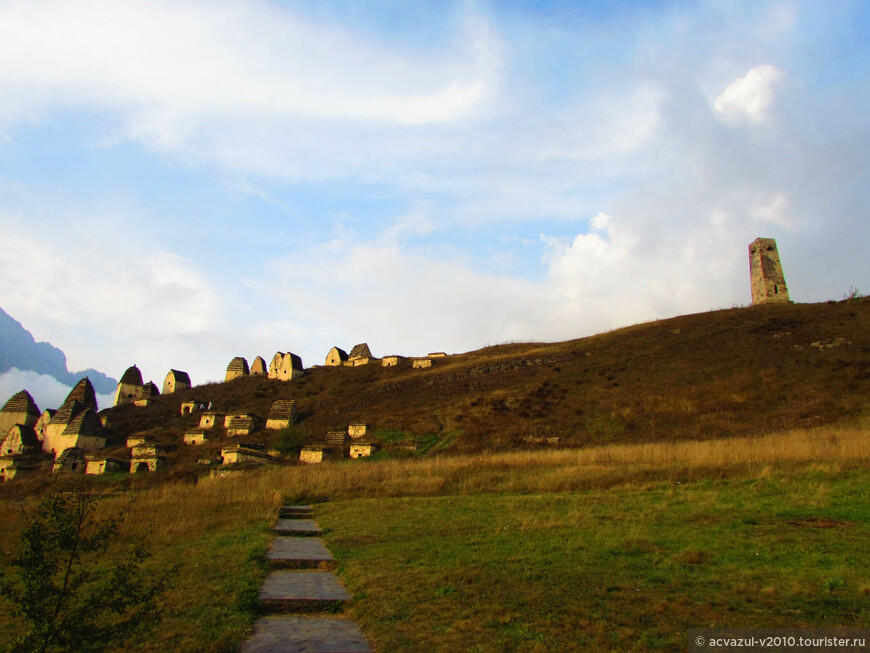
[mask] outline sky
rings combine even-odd
[[[474,1],[450,2],[278,0],[0,0],[0,305],[37,337],[65,350],[71,370],[93,367],[117,378],[133,363],[160,386],[169,368],[188,370],[195,385],[221,379],[231,358],[297,352],[307,366],[323,363],[329,349],[367,341],[375,355],[461,352],[510,341],[560,341],[650,320],[750,304],[747,245],[757,237],[776,237],[791,298],[801,303],[839,299],[851,288],[870,289],[868,198],[870,189],[870,3],[859,1]]]

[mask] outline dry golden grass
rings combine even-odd
[[[810,465],[832,470],[865,467],[870,463],[870,434],[866,428],[825,428],[798,430],[757,437],[604,446],[587,448],[489,453],[407,459],[363,460],[264,468],[226,477],[203,478],[195,485],[172,482],[137,492],[126,528],[132,537],[145,535],[155,518],[161,527],[148,535],[156,545],[169,544],[192,533],[228,531],[243,523],[269,522],[284,502],[313,502],[361,497],[426,496],[508,492],[516,493],[585,490],[666,481],[685,481],[728,476],[765,478],[775,471]],[[19,517],[12,501],[0,504],[0,513],[8,527],[0,545],[10,547]],[[129,500],[130,494],[123,493],[101,503],[101,510],[111,514]]]
[[[690,480],[727,475],[766,477],[775,470],[810,464],[830,468],[862,467],[870,461],[870,434],[863,428],[826,428],[799,430],[757,437],[606,446],[589,448],[493,453],[411,459],[329,462],[319,465],[266,468],[237,476],[203,479],[195,486],[166,486],[142,492],[137,499],[137,511],[172,510],[174,529],[211,528],[253,510],[267,518],[284,501],[312,501],[369,496],[423,496],[488,492],[543,492],[601,488],[647,480]],[[198,506],[212,507],[202,512]]]

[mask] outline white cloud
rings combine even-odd
[[[31,371],[23,371],[13,367],[0,375],[0,407],[12,396],[22,390],[27,390],[31,395],[41,411],[51,408],[58,409],[73,388],[61,383],[49,375],[44,375]],[[98,408],[103,409],[112,405],[113,397],[109,395],[97,395]]]
[[[775,83],[782,77],[782,72],[777,68],[768,64],[761,64],[754,67],[743,76],[731,82],[715,100],[714,107],[718,116],[729,123],[737,123],[741,122],[760,123],[766,119],[773,100]]]
[[[414,212],[403,215],[387,228],[382,234],[381,238],[388,243],[393,243],[406,236],[426,236],[432,234],[436,229],[435,223],[425,214],[418,212]]]
[[[282,332],[291,338],[308,365],[320,362],[331,345],[346,347],[367,340],[376,355],[395,353],[418,355],[435,349],[458,352],[509,340],[558,340],[579,337],[642,321],[733,304],[732,281],[744,286],[744,244],[721,241],[716,233],[704,238],[675,238],[648,251],[649,243],[641,240],[632,219],[614,217],[602,212],[590,218],[590,231],[568,238],[541,236],[541,279],[534,281],[506,273],[495,273],[480,269],[480,262],[453,250],[432,251],[403,247],[377,234],[366,240],[334,239],[305,252],[296,252],[269,262],[272,280],[255,288],[271,306],[286,307],[273,317],[294,318],[292,330],[279,320],[270,334],[263,324],[257,338],[262,342],[275,342]],[[730,229],[725,217],[718,218],[725,233]],[[703,223],[694,230],[703,234]]]
[[[569,109],[554,116],[547,116],[537,156],[543,159],[585,159],[600,160],[630,154],[648,143],[655,133],[659,123],[660,106],[664,99],[663,91],[647,83],[641,83],[632,88],[599,91],[593,98],[584,97]]]
[[[162,340],[191,338],[212,328],[218,317],[218,297],[202,272],[189,260],[161,250],[151,241],[149,231],[139,223],[135,232],[118,230],[118,224],[137,224],[131,216],[86,217],[79,215],[51,225],[32,219],[0,213],[0,226],[3,232],[3,246],[0,250],[0,276],[4,281],[0,294],[0,305],[35,333],[59,329],[79,347],[71,347],[56,339],[53,344],[64,349],[73,369],[92,367],[116,377],[130,364],[119,361],[118,356],[134,357],[140,348],[158,351]],[[165,365],[167,370],[175,361],[160,362],[155,374]],[[84,331],[91,335],[86,339],[75,335]]]
[[[309,364],[321,361],[328,348],[368,339],[378,353],[472,348],[509,339],[556,339],[578,336],[637,321],[748,301],[745,246],[771,226],[788,228],[808,252],[848,267],[837,287],[861,283],[868,167],[864,84],[842,81],[839,98],[814,84],[779,86],[784,74],[765,60],[799,72],[820,50],[804,55],[806,8],[789,2],[760,8],[719,3],[650,13],[636,23],[620,21],[619,35],[590,26],[558,25],[532,11],[520,26],[496,14],[491,21],[469,14],[465,23],[421,46],[300,16],[285,5],[227,0],[211,2],[0,2],[0,130],[18,136],[3,124],[85,113],[99,124],[85,134],[103,156],[129,137],[193,163],[216,162],[224,186],[287,210],[278,220],[229,208],[215,219],[212,261],[181,246],[169,253],[178,235],[155,236],[146,214],[77,231],[56,224],[82,218],[58,210],[52,225],[0,214],[0,303],[29,327],[52,324],[80,353],[51,336],[80,367],[95,366],[117,377],[133,361],[159,381],[170,365],[191,371],[195,381],[220,377],[230,357],[296,350]],[[267,244],[267,270],[248,260],[241,289],[221,270],[238,226],[253,217],[249,237]],[[778,107],[776,130],[738,134],[719,125],[761,124],[772,117],[777,93],[790,93]],[[532,238],[532,246],[479,254],[481,247]],[[214,165],[190,165],[184,172],[207,185]],[[807,259],[804,283],[825,284]],[[135,237],[111,236],[135,223]],[[383,215],[400,216],[378,234]],[[837,247],[815,247],[820,233]],[[100,365],[111,349],[111,367]],[[275,254],[288,241],[295,249]],[[588,227],[573,226],[590,215]]]
[[[753,203],[750,209],[750,215],[754,218],[781,226],[781,227],[790,228],[794,225],[788,214],[790,207],[788,196],[784,193],[773,193],[760,198]]]
[[[423,55],[387,49],[372,40],[303,16],[274,4],[228,0],[212,3],[152,1],[114,2],[110,0],[53,1],[37,3],[13,0],[0,6],[0,73],[7,109],[23,114],[72,106],[120,109],[129,112],[130,132],[163,146],[176,145],[197,129],[199,120],[216,115],[249,119],[253,114],[266,121],[291,117],[415,124],[457,120],[474,114],[489,97],[489,85],[500,60],[498,39],[483,19],[470,16],[455,40],[440,51]]]

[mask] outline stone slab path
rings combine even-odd
[[[341,609],[342,604],[352,598],[332,572],[309,570],[284,570],[271,572],[265,580],[260,590],[259,597],[262,604],[272,611],[290,611],[297,610],[314,611],[332,609]]]
[[[318,536],[322,534],[322,531],[313,519],[295,519],[279,518],[273,530],[277,534],[281,535],[300,536]]]
[[[331,567],[334,560],[333,556],[325,546],[321,539],[312,537],[275,537],[267,553],[267,560],[274,566],[300,568],[319,568],[323,569]]]
[[[283,506],[279,512],[279,517],[289,519],[304,519],[313,517],[313,508],[309,505],[301,505],[299,506]]]
[[[242,653],[370,653],[371,649],[364,635],[354,623],[346,619],[321,617],[279,616],[262,617],[257,623],[252,636],[241,649]]]
[[[311,506],[283,506],[274,530],[276,535],[267,553],[267,558],[272,565],[286,567],[268,574],[258,596],[266,612],[296,612],[339,611],[351,596],[332,572],[312,569],[332,564],[335,560],[322,541],[313,536],[322,533],[311,517],[313,513]],[[350,620],[336,616],[271,615],[260,618],[255,625],[253,633],[241,649],[241,653],[371,653],[372,649],[359,627]]]

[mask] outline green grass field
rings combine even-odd
[[[380,651],[458,651],[685,650],[687,628],[703,626],[864,626],[870,619],[870,480],[865,472],[831,473],[807,471],[758,479],[706,481],[581,492],[344,500],[319,506],[320,523],[329,529],[325,539],[341,563],[340,574],[355,598],[350,610]]]

